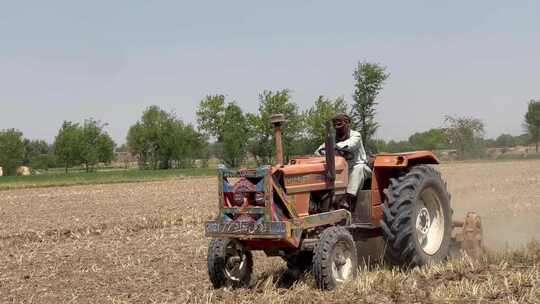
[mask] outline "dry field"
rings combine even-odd
[[[516,252],[490,254],[478,262],[463,258],[444,265],[404,272],[377,266],[362,271],[357,280],[334,292],[318,292],[310,276],[294,283],[284,269],[285,265],[277,258],[266,258],[256,254],[256,271],[253,287],[247,290],[211,290],[206,273],[206,257],[207,241],[203,235],[203,222],[214,215],[217,187],[214,177],[157,182],[10,190],[0,192],[0,303],[225,303],[324,303],[465,302],[540,302],[540,245],[535,244]],[[469,210],[477,210],[483,218],[487,244],[494,252],[524,247],[540,232],[540,161],[519,162],[473,163],[442,165],[441,170],[448,182],[457,217]]]

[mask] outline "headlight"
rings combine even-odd
[[[258,205],[263,205],[265,202],[265,193],[263,192],[256,192],[255,195],[255,203]]]

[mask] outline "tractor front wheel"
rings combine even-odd
[[[212,239],[209,245],[207,258],[209,278],[214,288],[219,288],[229,286],[236,288],[248,287],[249,286],[253,269],[253,260],[252,253],[243,246],[239,241],[227,239]]]
[[[356,277],[358,264],[357,263],[357,253],[355,244],[352,236],[349,231],[342,227],[337,226],[333,226],[326,229],[322,232],[314,250],[313,263],[313,274],[318,288],[325,290],[330,290],[335,288],[339,285]]]
[[[427,165],[419,165],[414,167],[407,173],[397,179],[391,179],[389,187],[385,191],[384,213],[381,222],[381,227],[387,244],[385,253],[386,261],[395,266],[415,267],[444,261],[449,255],[451,239],[452,219],[452,211],[450,205],[450,197],[445,184],[439,172]]]

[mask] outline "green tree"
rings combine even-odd
[[[197,112],[197,120],[199,127],[199,129],[203,131],[207,134],[216,138],[217,141],[221,143],[223,140],[223,136],[225,128],[225,111],[227,106],[225,100],[225,95],[208,95],[205,99],[200,102]]]
[[[54,141],[54,153],[64,165],[67,174],[69,167],[80,164],[81,162],[81,155],[84,148],[84,137],[81,126],[77,123],[73,123],[68,121],[64,121]]]
[[[64,164],[58,164],[58,160],[54,152],[54,147],[43,140],[34,140],[24,139],[25,151],[25,155],[23,161],[23,165],[29,166],[35,169],[42,169],[44,170],[55,167],[61,166]]]
[[[415,133],[409,137],[408,141],[412,150],[427,150],[431,151],[440,149],[444,148],[446,141],[444,130],[440,129],[431,129],[424,132],[419,132]]]
[[[539,152],[540,136],[540,100],[531,100],[528,105],[528,109],[525,115],[525,120],[524,125],[528,135],[532,143],[534,143],[536,148],[536,152]]]
[[[516,146],[517,142],[517,139],[513,136],[509,134],[500,134],[495,140],[495,146],[501,148],[507,148]]]
[[[374,144],[370,142],[377,130],[379,126],[375,119],[377,102],[375,102],[384,85],[390,74],[386,72],[386,68],[378,64],[365,62],[359,62],[353,73],[355,81],[355,88],[353,96],[354,103],[352,107],[352,115],[356,123],[360,128],[362,139],[367,150],[373,153],[376,148]]]
[[[81,130],[82,132],[83,142],[82,149],[80,157],[82,162],[85,166],[86,172],[90,172],[93,168],[98,162],[99,158],[98,153],[97,142],[100,135],[102,131],[103,126],[98,122],[92,119],[85,120]]]
[[[23,139],[23,135],[20,131],[13,129],[9,129],[0,131],[0,166],[3,167],[4,174],[8,175],[12,175],[16,174],[16,170],[18,166],[22,164],[25,152],[25,147]]]
[[[318,146],[325,142],[325,123],[338,113],[348,113],[348,107],[342,96],[332,100],[331,100],[321,95],[316,99],[315,103],[311,108],[304,112],[302,116],[304,120],[305,131],[309,152],[309,153],[313,153]]]
[[[385,152],[394,153],[405,152],[414,150],[409,141],[398,141],[390,140],[385,146],[386,150],[382,150]]]
[[[484,135],[484,123],[478,119],[470,117],[461,117],[445,116],[445,123],[447,127],[445,131],[450,146],[456,149],[459,160],[460,159],[476,158],[484,156],[485,152],[485,148],[483,139]]]
[[[273,136],[274,132],[270,120],[271,115],[276,114],[284,114],[287,120],[287,122],[283,129],[282,135],[283,139],[285,156],[288,158],[298,152],[295,148],[296,144],[300,137],[302,129],[302,119],[299,113],[297,104],[290,100],[290,92],[287,88],[276,92],[266,91],[259,95],[259,108],[257,114],[248,114],[247,116],[250,133],[250,141],[248,150],[254,157],[258,164],[269,164],[274,155],[275,147]]]
[[[159,146],[161,148],[157,151],[160,161],[160,168],[163,169],[192,167],[194,159],[202,157],[207,147],[207,143],[205,137],[196,131],[192,125],[185,124],[173,114],[171,113],[168,120],[163,129]]]
[[[372,139],[372,141],[375,146],[377,151],[380,152],[389,152],[388,148],[388,144],[385,140],[381,139]]]
[[[109,134],[104,132],[97,137],[97,143],[98,161],[104,163],[109,163],[115,160],[116,156],[115,152],[116,144]]]
[[[143,168],[157,169],[159,164],[159,153],[161,144],[163,144],[160,137],[164,132],[166,126],[169,119],[169,113],[162,110],[157,106],[150,106],[144,111],[140,121],[139,121],[129,129],[127,137],[127,143],[131,151],[138,155],[139,161],[139,165]]]
[[[221,159],[230,166],[235,167],[239,166],[246,156],[246,145],[248,138],[248,133],[247,120],[241,109],[233,102],[225,102],[225,95],[208,95],[205,99],[200,102],[197,112],[197,119],[199,127],[205,134],[216,139],[216,143],[211,146],[215,156]]]
[[[94,170],[95,165],[99,162],[109,163],[114,159],[115,153],[114,155],[115,143],[109,135],[104,129],[107,125],[93,119],[87,119],[82,126],[81,133],[82,131],[82,138],[83,142],[80,157],[81,162],[84,164],[87,172]]]
[[[238,167],[245,158],[248,136],[248,131],[247,120],[241,109],[234,103],[229,103],[225,110],[224,119],[227,123],[227,128],[225,128],[222,135],[223,145],[223,159],[229,166]]]
[[[150,146],[145,136],[144,127],[141,122],[138,122],[129,128],[128,133],[126,139],[126,144],[128,148],[133,154],[137,155],[138,159],[139,167],[144,168],[149,168],[148,164],[151,159],[150,152]]]
[[[531,142],[529,134],[526,133],[515,137],[516,145],[522,146],[526,146],[527,145]]]
[[[139,121],[129,129],[127,139],[127,145],[132,152],[138,155],[140,167],[148,169],[167,169],[175,167],[185,167],[191,165],[193,160],[203,154],[207,147],[207,143],[205,137],[194,129],[193,126],[184,124],[174,113],[169,113],[162,110],[156,106],[151,106],[144,111],[140,121]]]
[[[40,156],[47,155],[51,152],[51,148],[48,143],[43,140],[34,140],[24,139],[25,151],[23,161],[23,165],[30,165],[34,167],[33,160]]]

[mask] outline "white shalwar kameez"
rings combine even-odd
[[[371,176],[371,170],[367,164],[367,156],[363,144],[361,135],[359,132],[351,130],[349,138],[346,140],[336,143],[336,147],[352,154],[354,156],[348,161],[349,173],[349,183],[347,189],[347,193],[356,196],[360,188],[368,177]],[[324,144],[319,147],[315,153],[317,155],[321,155],[325,147]]]

